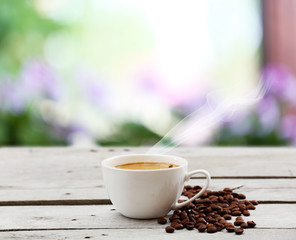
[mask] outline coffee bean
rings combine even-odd
[[[237,205],[236,207],[232,207],[231,211],[233,212],[236,211],[240,211],[240,209]]]
[[[227,214],[227,211],[225,210],[220,210],[222,211],[218,211],[218,214],[223,216],[223,215]]]
[[[187,206],[187,208],[191,209],[195,208],[195,206],[191,201]],[[194,193],[194,195],[195,195],[195,194]],[[193,196],[192,195],[192,197],[193,197]]]
[[[165,229],[166,232],[169,233],[173,233],[175,229],[173,227],[169,226],[168,225]]]
[[[219,205],[223,208],[227,208],[229,207],[229,204],[227,203],[222,203]],[[223,209],[225,210],[227,209]]]
[[[244,210],[243,213],[244,216],[250,216],[250,212],[248,210]]]
[[[213,196],[212,198],[209,199],[213,202],[211,203],[218,203],[219,201],[217,196]]]
[[[226,230],[229,232],[234,232],[235,231],[235,227],[233,226],[228,226],[230,227],[226,227]]]
[[[247,207],[248,210],[255,210],[257,208],[252,204],[248,204]]]
[[[195,223],[195,228],[199,229],[198,228],[199,226],[204,224],[202,223]]]
[[[180,223],[183,225],[185,225],[185,223],[189,222],[189,219],[187,218],[185,219],[183,219]]]
[[[232,194],[234,198],[238,198],[239,194],[237,193],[232,193]]]
[[[190,185],[185,185],[184,187],[187,191],[192,189],[193,187]]]
[[[232,209],[238,207],[238,202],[234,201],[233,200],[230,204],[229,209]]]
[[[232,216],[228,214],[226,214],[222,216],[227,220],[231,220]]]
[[[217,230],[216,226],[212,225],[214,226],[211,226],[207,227],[207,232],[209,233],[213,233],[217,232]]]
[[[177,222],[173,222],[169,225],[174,228],[175,228],[176,225],[180,223]]]
[[[226,227],[233,227],[234,229],[234,225],[232,223],[228,222],[223,225]]]
[[[192,223],[187,223],[185,226],[187,230],[193,230],[194,228],[194,224]]]
[[[232,192],[232,189],[230,188],[224,188],[223,191],[228,192]]]
[[[239,235],[243,233],[244,231],[244,229],[240,228],[236,228],[235,231],[236,234]]]
[[[258,205],[258,202],[255,200],[251,200],[250,203],[252,203],[254,205]]]
[[[207,221],[203,218],[201,217],[197,219],[196,222],[198,223],[202,223],[206,224]]]
[[[206,198],[210,195],[208,194],[211,194],[212,191],[211,190],[207,190],[203,193],[202,197]]]
[[[215,212],[211,212],[207,214],[207,216],[212,217],[215,215]]]
[[[202,224],[198,227],[198,231],[201,232],[205,232],[205,231],[207,228],[208,227],[204,224]]]
[[[228,222],[224,219],[220,219],[222,220],[219,220],[219,223],[223,224],[223,225],[227,223]]]
[[[183,195],[188,197],[191,193],[190,192],[185,190],[185,191],[182,192]]]
[[[204,204],[211,204],[213,202],[211,200],[207,198],[208,199],[204,199]]]
[[[247,223],[243,222],[240,226],[242,228],[248,228],[249,227]]]
[[[183,219],[188,218],[188,216],[186,212],[184,211],[183,210],[180,214],[180,218]]]
[[[177,230],[180,230],[184,228],[185,227],[181,224],[176,224],[174,228]]]
[[[220,206],[213,204],[209,207],[211,207],[212,211],[221,211],[222,209]]]
[[[167,223],[167,219],[165,217],[161,217],[157,219],[157,222],[160,224],[166,224]]]
[[[239,226],[243,223],[245,222],[242,220],[236,220],[234,223],[235,226]]]
[[[235,210],[237,211],[233,211],[232,214],[231,212],[232,216],[240,216],[241,215],[241,211]]]
[[[247,197],[243,194],[238,194],[238,198],[241,199],[245,199]]]
[[[243,220],[243,217],[239,216],[235,218],[237,219],[235,220]]]
[[[197,206],[196,209],[199,211],[207,208],[207,206],[202,204],[202,205]]]
[[[179,216],[179,215],[181,212],[181,210],[176,210],[172,213],[175,215]]]
[[[224,229],[224,225],[222,223],[216,222],[215,225],[218,231],[222,231],[220,230]]]
[[[227,193],[226,192],[222,190],[221,192],[221,190],[219,191],[218,192],[219,196],[223,196]]]
[[[217,221],[217,219],[213,218],[212,218],[207,221],[210,223],[216,223]]]
[[[190,222],[192,222],[196,223],[196,218],[195,220],[194,216],[190,216],[189,218]]]
[[[246,205],[242,204],[244,205],[240,204],[239,207],[240,211],[243,212],[245,210],[247,210]]]
[[[254,228],[256,225],[257,224],[253,221],[247,221],[247,223],[250,228]]]
[[[197,185],[193,187],[193,190],[198,190],[202,189],[202,187],[198,185]]]
[[[177,219],[181,218],[177,215],[176,214],[172,215],[169,219],[171,223],[172,222],[176,219]]]

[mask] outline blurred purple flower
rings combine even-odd
[[[25,108],[29,99],[27,98],[26,94],[22,89],[18,87],[18,82],[13,80],[10,76],[5,76],[0,79],[0,109],[14,114],[18,114],[22,112]]]
[[[281,124],[281,133],[284,138],[289,139],[290,139],[293,144],[296,145],[296,115],[291,115],[291,114],[283,117]]]
[[[140,73],[136,76],[137,80],[137,88],[145,94],[154,94],[162,99],[169,105],[173,107],[178,107],[187,111],[194,111],[206,100],[204,99],[205,95],[207,86],[203,82],[198,80],[188,83],[181,84],[178,88],[172,83],[166,82],[163,78],[158,75],[156,71],[152,69],[147,70]]]
[[[70,126],[65,127],[61,126],[56,123],[52,123],[51,125],[50,123],[51,134],[65,140],[66,142],[70,144],[74,144],[76,139],[74,138],[77,136],[83,136],[84,138],[93,139],[90,133],[85,127],[80,124],[76,123],[72,123],[68,125]]]
[[[95,71],[88,67],[78,67],[74,73],[74,77],[83,93],[90,102],[96,106],[107,107],[107,103],[106,92],[107,91],[106,87],[102,84],[101,80],[98,75]]]
[[[233,134],[235,135],[242,136],[247,134],[251,131],[252,127],[252,124],[250,120],[250,113],[246,111],[240,111],[238,112],[234,112],[234,113],[231,117],[231,118],[226,121],[223,122],[223,125],[228,127]]]
[[[30,60],[25,63],[21,71],[21,76],[23,81],[22,83],[23,91],[27,91],[27,95],[28,94],[32,96],[44,96],[54,100],[58,99],[60,92],[60,88],[59,83],[56,76],[51,68],[42,60],[33,59],[35,60]]]
[[[255,111],[255,112],[258,116],[258,118],[260,125],[260,133],[264,134],[268,134],[269,133],[275,129],[279,123],[280,119],[280,109],[278,103],[275,98],[270,95],[267,95],[263,97],[263,98],[257,105]]]
[[[21,75],[19,80],[15,80],[8,76],[1,77],[0,82],[0,108],[15,114],[21,113],[29,104],[33,99],[40,97],[46,97],[52,99],[57,99],[59,95],[59,86],[56,78],[52,70],[46,63],[41,60],[30,60],[25,63],[22,68],[20,74]]]
[[[296,80],[295,78],[287,68],[281,65],[273,64],[269,64],[264,68],[263,73],[263,80],[268,89],[267,95],[271,95],[270,94],[288,103],[296,106],[296,100],[295,96],[296,88]]]

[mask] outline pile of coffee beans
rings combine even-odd
[[[176,230],[186,229],[191,230],[196,229],[200,232],[214,233],[221,230],[226,229],[227,232],[234,232],[237,234],[242,234],[246,228],[254,228],[257,224],[253,221],[249,221],[245,222],[242,216],[250,216],[249,210],[255,210],[258,202],[254,200],[248,201],[245,195],[233,192],[232,188],[225,188],[221,191],[216,191],[206,190],[200,198],[195,200],[184,207],[174,211],[172,215],[168,219],[165,217],[161,217],[156,220],[160,224],[167,224],[169,219],[170,223],[164,230],[168,233],[172,233]],[[202,189],[200,186],[194,186],[186,185],[182,193],[185,197],[191,198]],[[229,221],[234,219],[233,223]],[[178,202],[184,201],[183,199]]]

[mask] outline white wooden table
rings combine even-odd
[[[169,153],[187,158],[189,162],[189,170],[203,168],[209,171],[213,177],[210,186],[211,190],[220,190],[226,187],[239,187],[238,193],[244,193],[249,200],[256,200],[260,203],[247,219],[254,220],[257,224],[256,229],[246,229],[243,235],[239,236],[224,230],[215,234],[199,233],[196,229],[191,231],[184,230],[169,234],[165,233],[164,226],[157,224],[155,220],[137,220],[125,218],[117,212],[111,204],[103,184],[100,162],[110,156],[126,153],[144,153],[147,148],[108,148],[80,149],[68,147],[69,148],[0,148],[0,239],[221,239],[267,239],[296,240],[296,148],[179,148]],[[190,185],[202,184],[203,179],[191,179]]]

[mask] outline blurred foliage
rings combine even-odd
[[[289,141],[279,138],[278,134],[275,130],[265,135],[257,135],[254,131],[250,132],[245,135],[235,135],[227,128],[222,128],[218,133],[218,134],[214,139],[214,145],[223,146],[281,146],[286,145],[290,142]]]
[[[62,28],[62,26],[56,22],[40,15],[36,10],[31,0],[0,0],[0,67],[1,65],[0,73],[4,71],[17,74],[21,65],[23,60],[32,56],[38,56],[42,54],[43,50],[44,41],[49,34]]]
[[[34,57],[43,59],[44,45],[48,36],[58,31],[67,29],[67,26],[44,16],[35,9],[34,1],[30,0],[0,0],[0,84],[6,75],[10,75],[9,81],[18,81],[22,78],[21,74],[23,65],[26,60]],[[29,106],[30,102],[25,108],[18,112],[11,111],[2,107],[0,101],[0,145],[63,145],[67,144],[69,134],[71,126],[67,129],[52,125],[44,121],[35,108]],[[229,145],[285,145],[289,142],[280,137],[276,129],[265,134],[259,133],[260,125],[256,116],[253,116],[251,130],[247,133],[243,135],[234,134],[228,125],[224,125],[214,137],[211,144],[224,146]],[[125,122],[120,125],[113,134],[104,139],[96,139],[97,143],[104,146],[130,146],[151,145],[157,143],[162,137],[149,129],[140,123],[134,122]],[[124,40],[126,44],[136,44],[123,38],[119,38],[115,41],[120,41]],[[141,29],[138,23],[133,23],[136,30],[136,35],[139,34],[138,28]],[[119,49],[113,48],[113,55],[108,57],[117,56]],[[99,46],[95,47],[103,52],[105,48],[104,43]],[[123,45],[126,46],[119,50],[128,51],[127,45]],[[106,61],[107,58],[102,53],[102,61]],[[185,117],[181,114],[176,117],[181,119]],[[143,41],[143,45],[145,45],[147,36]],[[116,37],[117,31],[113,31]],[[106,38],[105,42],[109,42],[108,38]],[[169,139],[167,145],[171,145]],[[133,19],[128,19],[128,21],[133,21]]]
[[[36,145],[34,146],[43,145],[64,145],[66,144],[65,140],[61,138],[58,134],[54,134],[51,130],[51,126],[50,126],[36,117],[30,111],[26,111],[19,115],[15,115],[10,113],[6,113],[0,112],[0,145],[12,145],[10,146],[19,145]]]
[[[249,121],[251,121],[251,129],[245,134],[234,134],[229,125],[224,125],[215,135],[213,141],[214,145],[223,146],[277,146],[288,145],[289,141],[279,136],[278,130],[273,129],[272,131],[264,133],[261,130],[262,127],[258,121],[258,117],[254,114],[253,116],[249,117]]]
[[[108,139],[102,140],[101,139],[98,143],[101,145],[106,146],[135,146],[148,145],[152,145],[158,142],[161,138],[162,137],[147,128],[143,125],[139,123],[129,122],[125,122],[127,123],[123,123],[115,133],[108,137]]]
[[[49,34],[64,27],[52,20],[40,15],[33,5],[34,2],[30,0],[0,0],[0,84],[4,77],[2,76],[12,76],[9,81],[19,81],[19,73],[25,60],[34,56],[42,56],[43,52],[44,42]],[[0,145],[56,145],[65,144],[65,140],[52,134],[52,129],[28,106],[18,113],[5,109],[1,109],[1,101],[0,103]],[[10,92],[8,95],[14,93]]]

